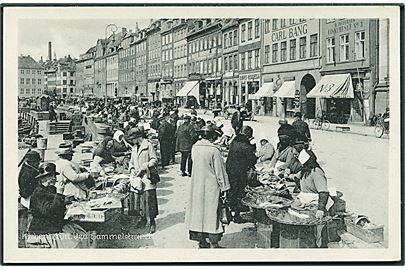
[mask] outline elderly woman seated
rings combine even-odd
[[[40,174],[36,177],[39,182],[31,197],[30,208],[33,217],[28,230],[28,234],[26,238],[26,247],[31,248],[84,248],[88,247],[88,243],[86,236],[86,232],[79,226],[68,222],[64,220],[66,208],[66,201],[68,201],[64,195],[57,193],[55,185],[56,181],[56,175],[60,175],[56,171],[56,166],[52,163],[43,163],[39,168]]]
[[[260,135],[259,141],[260,145],[257,152],[256,153],[257,158],[258,158],[257,162],[266,165],[270,166],[270,165],[275,153],[275,150],[273,146],[269,141],[268,137],[266,135],[262,135],[261,137]]]

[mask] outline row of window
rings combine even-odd
[[[241,70],[243,70],[256,69],[260,67],[260,49],[255,49],[257,50],[253,50],[243,53],[240,54],[241,60]],[[254,60],[253,58],[254,56]]]
[[[173,75],[173,68],[170,64],[169,66],[163,68],[162,71],[162,76],[165,77],[172,77]]]
[[[272,63],[285,62],[289,58],[290,61],[297,60],[297,40],[292,38],[289,42],[289,46],[287,48],[287,41],[272,44]],[[318,56],[318,36],[319,35],[315,34],[310,36],[310,51],[309,56],[310,58]],[[307,59],[307,37],[300,37],[299,40],[299,55],[298,59]],[[270,45],[266,45],[264,55],[264,64],[270,64]],[[287,55],[290,57],[288,58]]]
[[[160,48],[157,48],[149,50],[149,59],[151,60],[156,59],[160,59],[161,55],[160,56],[161,52]]]
[[[32,78],[33,79],[28,78],[24,79],[25,78],[20,78],[20,84],[42,84],[42,79],[38,79]]]
[[[34,74],[32,75],[36,74],[40,75],[42,74],[42,70],[36,70],[24,69],[20,69],[20,74]]]
[[[273,19],[272,22],[272,30],[276,30],[280,29],[297,24],[301,23],[306,21],[306,19]],[[266,19],[264,23],[264,30],[266,34],[270,32],[270,21],[272,20]],[[288,21],[288,25],[287,23]]]
[[[188,56],[187,55],[187,47],[185,43],[184,45],[180,46],[174,48],[174,58],[179,58]]]
[[[135,67],[135,59],[130,59],[132,60],[123,61],[119,63],[120,70],[121,69],[131,69]]]
[[[234,30],[224,34],[224,41],[223,39],[224,48],[232,47],[233,46],[237,46],[238,44],[238,30]]]
[[[365,59],[365,32],[361,31],[355,33],[354,40],[354,57],[356,60]],[[343,35],[339,36],[339,60],[342,62],[349,61],[350,57],[350,37],[348,33]],[[327,38],[326,44],[327,48],[326,63],[334,63],[336,60],[335,53],[336,55],[335,46],[335,39],[335,37]]]
[[[170,50],[165,50],[163,51],[162,52],[162,61],[168,61],[173,59],[173,54],[172,52],[174,51]]]
[[[185,28],[179,30],[174,32],[174,42],[175,42],[185,39],[187,34],[187,29]]]
[[[133,71],[128,73],[122,74],[119,76],[119,80],[123,82],[133,81],[135,78],[135,72]]]
[[[146,64],[146,55],[143,55],[136,58],[136,65],[138,66],[142,66]]]
[[[200,61],[189,63],[189,67],[190,73],[196,73],[205,74],[214,73],[222,70],[222,58],[216,58],[212,59],[208,59],[203,61]]]
[[[157,64],[149,66],[148,75],[155,77],[156,76],[160,76],[161,72],[160,71],[160,64]]]
[[[174,75],[174,77],[187,77],[188,75],[187,70],[187,66],[186,64],[182,64],[182,65],[175,66]]]
[[[252,40],[253,38],[253,21],[249,21],[249,22],[242,24],[241,25],[241,43],[243,43],[246,41]],[[254,38],[256,39],[260,38],[260,21],[259,19],[255,19],[254,22]],[[246,36],[246,32],[247,30],[247,34]]]
[[[142,42],[136,45],[136,54],[140,53],[141,51],[145,51],[146,49],[146,42]]]
[[[189,48],[188,48],[190,53],[195,53],[213,48],[222,45],[222,36],[221,38],[219,34],[214,34],[207,37],[201,38],[192,42],[188,43]]]
[[[129,48],[120,50],[119,53],[119,57],[121,58],[125,57],[132,56],[135,54],[135,47],[131,47]]]
[[[162,45],[164,45],[172,43],[172,33],[169,33],[169,34],[162,36]]]
[[[118,57],[107,57],[107,63],[108,65],[117,64],[118,62]]]
[[[236,53],[237,54],[226,56],[224,56],[224,71],[231,71],[238,70],[238,54]]]
[[[107,79],[112,78],[118,78],[118,69],[114,69],[110,70],[107,70]]]
[[[38,95],[42,94],[42,89],[27,89],[29,88],[25,89],[21,88],[20,90],[20,94],[25,95],[23,94],[30,95],[32,94],[33,95],[39,94]]]

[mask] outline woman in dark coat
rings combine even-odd
[[[244,195],[244,190],[247,184],[248,180],[247,174],[249,169],[254,167],[258,158],[255,155],[255,147],[251,145],[248,137],[246,134],[250,134],[251,127],[245,126],[242,128],[242,132],[235,137],[230,146],[228,157],[226,163],[226,170],[229,177],[230,186],[231,186],[229,197],[230,205],[231,208],[235,213],[233,218],[235,223],[240,223],[244,221],[240,218],[240,213],[242,209],[241,200]]]

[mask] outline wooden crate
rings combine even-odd
[[[360,226],[355,224],[352,219],[346,217],[345,221],[347,228],[347,232],[364,241],[368,243],[374,243],[383,242],[384,240],[384,226],[382,225],[372,229],[366,229]]]

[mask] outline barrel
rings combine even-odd
[[[37,141],[37,148],[41,150],[43,149],[47,149],[47,143],[48,139],[46,138],[38,138]]]

